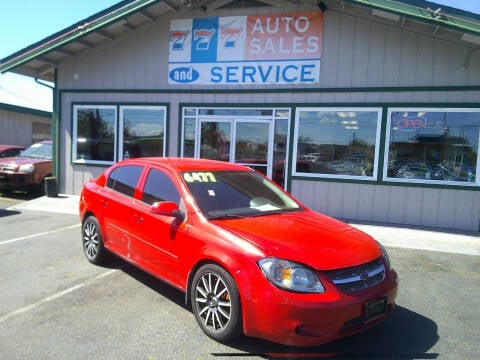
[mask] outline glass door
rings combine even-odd
[[[262,173],[276,182],[283,187],[287,186],[285,179],[288,171],[288,152],[290,109],[286,108],[195,108],[188,107],[183,109],[183,126],[181,156],[233,162],[248,166]]]
[[[232,120],[205,120],[200,122],[200,142],[198,142],[198,147],[197,152],[200,158],[224,161],[230,161],[231,147],[231,140]]]
[[[259,120],[242,120],[234,120],[234,142],[233,157],[231,161],[250,167],[258,171],[271,178],[272,176],[272,161],[273,157],[272,152],[273,147],[272,144],[273,135],[271,121]]]

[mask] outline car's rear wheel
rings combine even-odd
[[[89,262],[93,263],[98,265],[103,263],[107,259],[109,254],[107,249],[104,246],[103,239],[101,234],[100,227],[98,221],[95,216],[89,216],[83,221],[82,228],[82,240],[84,253]]]
[[[241,335],[242,329],[241,309],[239,293],[234,280],[226,270],[214,264],[208,264],[201,267],[196,273],[192,282],[191,295],[191,301],[194,314],[199,325],[206,334],[215,340],[221,342],[229,341]]]

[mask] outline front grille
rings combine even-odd
[[[385,279],[385,267],[381,258],[378,259],[366,264],[327,272],[327,274],[333,283],[343,292],[348,293],[364,289],[376,285]]]

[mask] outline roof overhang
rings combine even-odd
[[[50,36],[1,60],[0,61],[0,73],[14,70],[19,73],[29,76],[49,81],[54,81],[54,70],[60,61],[76,56],[84,48],[94,49],[101,42],[107,40],[113,40],[121,33],[133,30],[146,22],[155,21],[156,17],[166,11],[171,11],[172,7],[165,1],[157,0],[127,0],[115,5],[64,30]],[[145,10],[156,4],[165,3],[158,9]]]
[[[372,8],[372,14],[382,17],[398,17],[398,21],[401,17],[405,17],[436,26],[446,27],[458,31],[462,31],[471,35],[480,37],[480,16],[471,13],[470,17],[467,12],[459,11],[427,1],[416,1],[412,0],[408,1],[392,0],[342,0],[346,2]]]

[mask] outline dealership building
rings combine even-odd
[[[480,129],[480,15],[421,0],[168,0],[135,0],[122,2],[23,49],[0,61],[0,72],[11,71],[54,84],[53,128],[55,172],[60,193],[79,194],[85,181],[97,176],[109,165],[128,157],[173,156],[218,159],[247,165],[269,176],[310,208],[343,219],[472,231],[480,231],[480,170],[479,147]]]

